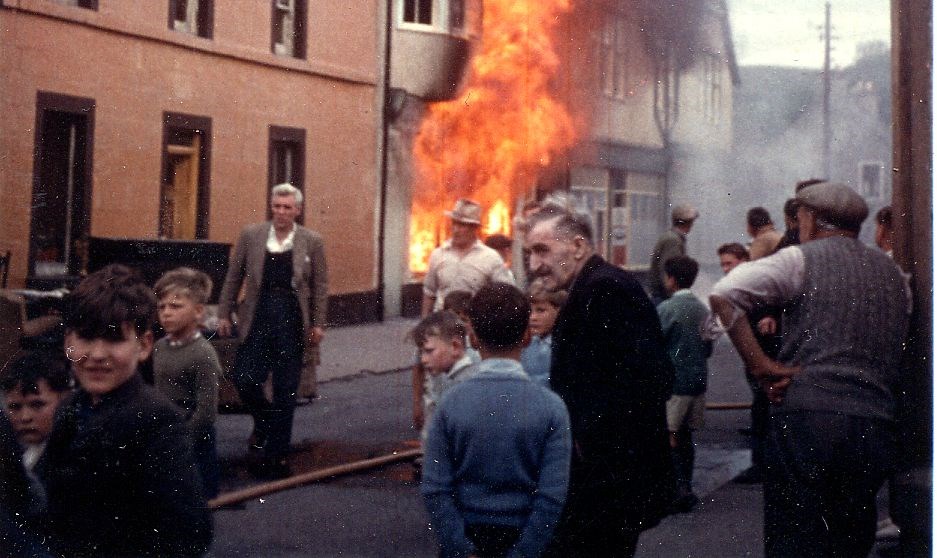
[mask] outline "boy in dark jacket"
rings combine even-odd
[[[206,509],[184,419],[175,405],[143,381],[136,367],[149,356],[153,346],[152,328],[156,313],[156,300],[151,290],[128,268],[113,264],[87,277],[70,296],[63,319],[66,330],[65,349],[80,390],[60,407],[39,473],[47,488],[50,525],[58,550],[70,556],[190,556],[203,554],[210,545],[212,534],[211,516]]]

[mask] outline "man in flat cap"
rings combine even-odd
[[[421,312],[423,318],[433,311],[442,309],[442,301],[449,292],[460,290],[475,293],[483,285],[490,282],[514,283],[500,255],[493,249],[482,243],[478,238],[481,221],[481,208],[478,203],[467,199],[458,199],[455,203],[453,210],[444,212],[451,219],[452,229],[452,238],[433,251],[429,259],[429,269],[424,279]]]
[[[689,205],[681,204],[674,207],[672,211],[672,228],[661,235],[656,243],[651,256],[649,276],[649,287],[652,301],[655,305],[669,297],[664,284],[664,262],[673,257],[687,255],[686,246],[686,236],[690,231],[695,221],[699,216],[699,211]]]
[[[900,367],[901,352],[909,324],[910,294],[905,276],[887,255],[858,241],[858,234],[869,209],[860,195],[845,185],[826,182],[806,187],[797,193],[800,245],[788,247],[768,257],[741,265],[714,286],[710,301],[751,373],[759,378],[772,403],[767,436],[764,527],[766,556],[866,556],[873,546],[876,523],[876,493],[892,469],[895,450],[895,393]],[[783,305],[782,347],[776,361],[767,357],[756,341],[745,315],[761,304]]]

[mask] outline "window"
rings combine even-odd
[[[661,198],[664,182],[664,176],[627,171],[623,169],[594,167],[578,167],[571,170],[570,179],[570,198],[573,209],[589,217],[592,228],[596,251],[611,263],[628,268],[646,268],[655,242],[659,234],[662,213]]]
[[[169,0],[169,29],[211,39],[212,35],[213,15],[213,5],[212,0]]]
[[[403,0],[403,8],[402,21],[406,23],[428,25],[432,25],[433,21],[433,4],[434,0]]]
[[[629,96],[629,86],[627,40],[626,26],[627,22],[623,15],[612,12],[606,20],[600,33],[598,44],[600,62],[599,67],[600,75],[599,80],[606,95],[610,97],[622,100]]]
[[[209,187],[211,124],[210,118],[174,113],[164,113],[163,156],[163,167],[159,202],[159,237],[170,239],[198,239],[207,237],[209,221]]]
[[[609,236],[608,221],[609,173],[607,169],[596,167],[580,167],[572,170],[570,176],[570,200],[572,208],[577,212],[589,218],[595,244],[596,251],[604,257],[608,255],[608,240]]]
[[[53,0],[60,4],[93,10],[97,10],[98,6],[98,0]]]
[[[300,128],[284,127],[271,125],[269,129],[268,180],[268,190],[277,184],[289,183],[298,189],[304,192],[305,158],[305,130]],[[303,223],[302,213],[298,222]]]
[[[716,123],[720,120],[722,108],[722,96],[723,60],[715,53],[707,52],[703,54],[702,72],[703,72],[701,83],[702,91],[702,106],[704,118],[709,122]]]
[[[859,165],[859,182],[860,186],[859,191],[865,197],[872,199],[878,199],[882,198],[884,194],[883,182],[882,175],[883,177],[884,165],[880,162],[861,162]]]
[[[305,28],[306,10],[305,0],[272,0],[272,42],[271,46],[272,52],[278,55],[297,58],[305,58],[306,52]]]
[[[422,30],[432,30],[457,36],[470,38],[479,36],[482,23],[482,0],[393,0],[395,4],[395,16],[398,26],[405,28],[416,28]]]
[[[35,150],[29,245],[29,276],[42,278],[78,275],[84,266],[90,225],[93,141],[95,100],[39,91],[37,95]]]

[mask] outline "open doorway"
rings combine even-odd
[[[37,96],[36,134],[30,232],[29,275],[40,280],[77,275],[81,270],[84,259],[84,248],[90,227],[89,206],[92,170],[92,147],[95,101],[91,99],[39,92]]]
[[[189,240],[207,237],[209,204],[208,189],[210,128],[211,122],[209,118],[165,113],[163,171],[160,187],[159,224],[159,238]]]

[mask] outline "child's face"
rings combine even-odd
[[[23,393],[19,386],[5,393],[5,407],[16,437],[19,444],[39,444],[45,441],[52,431],[54,413],[65,394],[52,390],[45,379],[39,379],[37,383],[38,393]]]
[[[173,338],[184,338],[194,333],[204,314],[204,305],[197,303],[189,297],[181,293],[171,293],[158,300],[158,319],[165,332]]]
[[[153,345],[153,333],[148,331],[138,337],[131,323],[124,323],[122,327],[123,339],[118,342],[102,338],[86,339],[81,337],[74,332],[67,332],[65,340],[66,355],[69,359],[76,379],[83,389],[91,395],[92,401],[97,402],[100,398],[121,386],[135,375],[138,365],[149,356]]]
[[[554,326],[558,312],[558,308],[545,301],[536,301],[531,304],[531,312],[529,322],[529,327],[531,334],[539,336],[544,336],[550,333]]]
[[[427,336],[426,340],[420,348],[420,359],[422,364],[430,373],[435,375],[447,372],[464,354],[463,340],[451,339],[445,339],[439,336]]]

